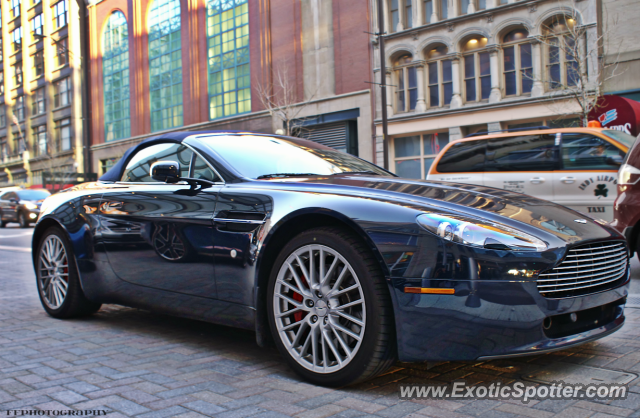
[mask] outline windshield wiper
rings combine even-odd
[[[283,177],[281,178],[288,177],[309,176],[318,176],[321,174],[313,173],[276,173],[274,174],[267,174],[258,176],[256,179],[261,179],[276,178]]]
[[[344,171],[346,172],[335,173],[331,175],[351,174],[366,174],[381,175],[380,173],[372,171]]]

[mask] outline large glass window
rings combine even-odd
[[[6,107],[3,103],[1,106],[0,104],[0,128],[6,126]]]
[[[395,138],[393,143],[395,167],[395,172],[398,176],[406,178],[425,179],[436,156],[449,142],[449,132],[442,132],[429,134]]]
[[[16,17],[20,16],[21,0],[10,0],[12,15],[12,17]]]
[[[32,99],[32,115],[38,115],[44,113],[46,109],[45,100],[45,87],[35,90]]]
[[[440,0],[440,11],[439,16],[441,20],[443,19],[447,19],[448,17],[448,0]]]
[[[396,67],[395,71],[397,84],[396,91],[396,109],[398,113],[413,111],[415,109],[417,102],[417,71],[415,66],[407,66],[411,64],[412,60],[411,56],[407,55],[400,58],[396,63]]]
[[[46,125],[40,125],[32,128],[33,140],[34,147],[36,152],[36,156],[42,156],[47,155],[47,132]]]
[[[70,118],[66,118],[56,121],[55,124],[56,140],[58,149],[61,151],[71,150],[71,129]]]
[[[533,82],[532,45],[527,42],[528,32],[523,29],[516,29],[506,34],[503,38],[504,83],[506,96],[529,94],[532,88]]]
[[[71,102],[71,86],[69,78],[65,78],[54,82],[54,107],[58,108],[59,107],[68,106]]]
[[[42,37],[43,33],[43,17],[42,13],[41,13],[37,15],[30,21],[31,25],[32,41],[36,41],[40,39]]]
[[[68,21],[68,0],[62,0],[55,4],[53,8],[53,23],[54,31],[67,25]]]
[[[545,27],[546,37],[547,67],[547,75],[548,85],[550,89],[555,89],[570,88],[576,86],[580,79],[578,62],[576,57],[579,56],[579,34],[574,30],[575,20],[568,17],[561,16],[553,18]]]
[[[566,134],[562,133],[562,152],[563,168],[566,170],[618,170],[626,154],[621,150],[603,139],[589,134]]]
[[[55,48],[55,61],[56,67],[60,67],[66,65],[68,62],[68,47],[67,49],[68,42],[66,37],[55,43],[56,50]]]
[[[452,72],[451,59],[445,59],[448,51],[446,46],[436,46],[426,53],[427,60],[428,60],[426,68],[427,72],[427,87],[428,85],[427,104],[428,107],[437,107],[449,105],[452,98]]]
[[[130,136],[130,106],[129,83],[129,62],[128,31],[127,22],[122,12],[118,11],[111,14],[107,22],[103,36],[103,55],[102,60],[103,70],[104,116],[105,142]]]
[[[149,15],[149,44],[150,78],[151,130],[155,131],[167,129],[183,125],[183,115],[181,37],[180,4],[179,0],[154,0]]]
[[[21,87],[23,83],[23,76],[22,61],[18,61],[12,66],[13,76],[13,86],[14,88]]]
[[[412,0],[404,0],[405,11],[404,20],[404,27],[405,29],[412,28],[413,26],[412,5]]]
[[[14,116],[20,121],[24,120],[25,118],[25,104],[24,97],[25,96],[21,95],[16,97],[14,107]]]
[[[13,47],[13,52],[17,52],[20,51],[22,43],[22,27],[18,27],[11,32],[11,39]]]
[[[398,27],[400,16],[400,0],[390,0],[390,11],[391,23],[390,21],[391,26],[388,32],[396,32]]]
[[[2,71],[0,71],[0,94],[4,94],[4,72]],[[1,38],[0,40],[1,42]],[[0,67],[1,69],[1,65]]]
[[[44,54],[43,50],[40,50],[33,55],[33,60],[34,64],[33,69],[33,77],[36,78],[40,77],[40,76],[44,75]]]
[[[434,10],[433,8],[434,0],[424,0],[423,10],[425,15],[424,16],[424,22],[428,24],[429,23],[431,23],[431,18]]]
[[[466,52],[464,56],[464,81],[466,102],[485,100],[489,98],[491,90],[491,77],[490,54],[487,50],[481,50],[486,46],[487,38],[481,38],[478,37],[469,39],[465,44],[463,48]]]
[[[210,114],[211,119],[230,116],[251,111],[249,34],[248,15],[248,0],[209,0],[207,4],[207,22]]]

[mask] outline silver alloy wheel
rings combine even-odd
[[[69,281],[69,267],[68,258],[63,244],[60,238],[55,235],[50,235],[46,239],[40,250],[38,268],[38,277],[40,292],[44,301],[49,308],[54,309],[59,309],[64,302],[68,291]]]
[[[302,366],[311,371],[323,374],[332,373],[342,369],[354,358],[360,347],[366,327],[366,308],[363,290],[357,275],[347,260],[337,251],[327,246],[314,244],[304,246],[291,253],[280,269],[276,280],[273,298],[274,317],[280,339],[292,357]]]

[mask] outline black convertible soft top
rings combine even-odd
[[[113,182],[120,181],[122,173],[133,153],[156,143],[165,142],[171,142],[180,143],[186,138],[193,135],[206,134],[229,134],[248,133],[245,131],[232,131],[227,130],[223,131],[190,131],[172,132],[163,134],[149,138],[129,148],[115,165],[99,178],[100,181]]]

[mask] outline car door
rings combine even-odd
[[[560,169],[554,172],[555,202],[570,207],[593,217],[604,219],[609,222],[613,220],[613,204],[617,195],[617,172],[625,156],[626,152],[604,139],[590,133],[563,133],[561,138],[562,146],[562,165]]]
[[[554,196],[553,181],[553,174],[558,165],[558,148],[555,135],[537,134],[506,136],[492,138],[487,141],[484,180],[484,185],[526,194],[541,199],[552,200]]]
[[[120,279],[142,286],[212,298],[216,298],[216,291],[213,261],[213,226],[212,221],[218,192],[222,184],[220,177],[204,161],[200,156],[184,145],[172,143],[161,143],[144,148],[130,159],[121,180],[105,190],[100,203],[100,224],[98,238],[104,243],[109,262],[113,270]],[[206,188],[193,188],[186,183],[170,184],[156,182],[149,176],[150,166],[157,161],[173,161],[180,164],[182,177],[195,176],[219,183]],[[196,172],[197,165],[203,167]]]

